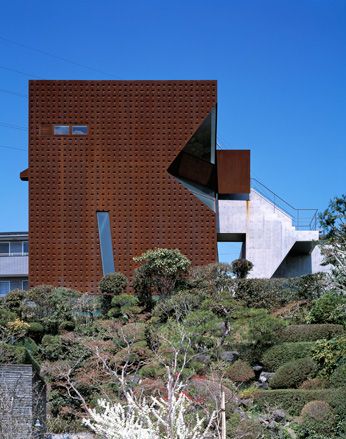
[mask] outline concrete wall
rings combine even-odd
[[[245,257],[255,265],[249,277],[260,278],[271,278],[288,255],[296,242],[307,243],[313,248],[313,242],[318,240],[319,234],[318,230],[306,231],[296,230],[289,215],[275,206],[267,199],[252,189],[250,194],[249,201],[237,200],[218,200],[218,228],[219,238],[227,237],[231,240],[234,235],[245,234]],[[293,261],[287,261],[287,272],[296,275],[301,275],[323,270],[319,266],[320,262],[318,250],[313,257],[313,262],[306,258]]]
[[[0,368],[0,437],[3,439],[27,439],[31,437],[32,429],[32,367],[29,365],[2,365]]]

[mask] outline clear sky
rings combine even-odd
[[[27,230],[27,184],[19,180],[19,172],[27,167],[27,87],[29,78],[60,79],[218,79],[218,140],[223,148],[250,148],[252,152],[252,175],[297,207],[315,207],[323,210],[330,198],[345,191],[346,139],[346,0],[145,0],[139,1],[97,0],[62,0],[58,2],[38,0],[12,0],[1,4],[0,31],[0,145],[18,149],[0,148],[0,231]]]

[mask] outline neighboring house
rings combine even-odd
[[[73,288],[83,291],[96,292],[102,275],[115,271],[131,276],[135,267],[133,257],[155,247],[178,248],[197,266],[218,261],[217,242],[238,241],[243,243],[242,255],[254,262],[253,276],[266,277],[306,274],[319,270],[319,264],[311,263],[311,258],[318,235],[315,224],[316,212],[312,209],[307,223],[301,224],[295,220],[294,215],[304,212],[296,209],[293,216],[281,206],[252,184],[250,178],[250,150],[216,150],[217,115],[217,81],[88,81],[36,80],[29,82],[29,146],[30,168],[21,173],[21,179],[29,182],[30,285],[51,284]]]
[[[16,289],[22,289],[24,290],[28,288],[28,232],[10,232],[6,233],[2,232],[0,235],[0,297],[5,295],[10,291]]]

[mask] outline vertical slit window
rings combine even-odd
[[[97,212],[97,218],[99,235],[101,254],[103,274],[106,275],[115,271],[114,262],[111,234],[109,212]]]

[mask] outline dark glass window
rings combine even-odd
[[[99,236],[101,251],[102,266],[103,270],[103,274],[106,275],[115,271],[114,262],[113,250],[112,246],[111,233],[110,223],[109,212],[97,212],[97,216]]]
[[[10,281],[0,281],[0,297],[2,297],[9,293],[10,289]]]
[[[22,242],[18,241],[20,242],[11,242],[10,245],[10,252],[11,256],[15,256],[22,255]]]
[[[27,255],[29,251],[28,245],[28,241],[23,241],[23,254]]]
[[[70,131],[70,130],[68,125],[55,125],[53,131],[55,136],[56,135],[68,135]]]
[[[9,243],[0,243],[0,255],[9,255]]]
[[[87,135],[88,133],[88,126],[84,125],[75,125],[73,126],[72,127],[72,135]]]
[[[22,289],[24,290],[28,290],[29,287],[28,280],[23,280],[22,283]]]

